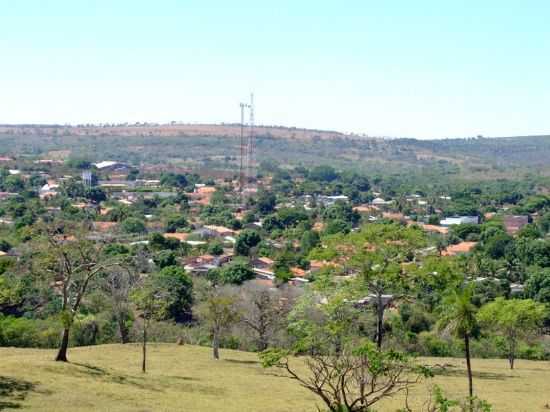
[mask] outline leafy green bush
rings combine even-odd
[[[422,355],[429,356],[445,357],[453,355],[452,347],[449,342],[443,339],[436,334],[432,332],[421,332],[418,336],[418,343],[419,349]]]
[[[36,320],[25,318],[8,317],[0,316],[0,346],[27,347],[54,348],[58,344],[60,327],[57,321],[53,320]]]

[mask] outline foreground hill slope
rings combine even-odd
[[[231,412],[260,411],[265,412],[316,411],[316,398],[293,382],[279,376],[277,371],[263,370],[258,363],[256,354],[226,350],[222,350],[222,360],[213,361],[209,348],[161,344],[151,345],[149,355],[149,371],[145,375],[140,372],[140,347],[136,345],[108,345],[70,349],[70,364],[53,363],[54,350],[0,348],[2,363],[0,370],[0,410],[23,410],[49,412],[66,410],[74,412],[95,411],[176,411],[207,412],[218,411]],[[550,362],[519,361],[515,371],[508,370],[506,360],[476,360],[472,363],[476,372],[474,384],[480,396],[492,403],[495,411],[544,411],[550,400]],[[445,373],[435,378],[434,382],[441,385],[452,396],[460,397],[467,392],[463,361],[456,359],[426,359],[425,363],[451,364]],[[427,399],[427,384],[420,384],[412,393],[412,405],[418,405]],[[395,411],[401,404],[397,399],[376,407],[380,411]]]

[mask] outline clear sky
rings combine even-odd
[[[239,121],[239,102],[255,91],[258,123],[327,129],[387,136],[430,137],[496,136],[550,133],[550,0],[441,0],[275,1],[95,0],[0,0],[0,123],[66,123],[144,121],[231,122]]]

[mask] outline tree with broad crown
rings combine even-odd
[[[513,299],[507,300],[501,297],[492,302],[487,304],[481,308],[478,314],[478,319],[481,325],[487,330],[503,336],[506,342],[507,350],[507,356],[509,361],[510,369],[514,369],[514,362],[516,357],[517,347],[520,339],[525,339],[531,336],[541,326],[546,314],[546,309],[544,304],[538,303],[530,299]]]

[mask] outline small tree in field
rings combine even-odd
[[[104,244],[99,243],[88,240],[86,236],[86,228],[82,226],[69,227],[66,223],[53,223],[41,227],[35,244],[38,257],[34,261],[35,266],[34,271],[44,275],[49,283],[59,294],[61,298],[61,318],[63,326],[62,340],[55,360],[64,362],[68,361],[67,355],[70,332],[74,320],[91,285],[101,272],[117,263],[102,255]]]
[[[147,353],[148,331],[151,320],[158,318],[162,310],[162,298],[163,300],[162,292],[155,288],[150,279],[146,279],[139,289],[135,290],[132,295],[132,299],[135,304],[142,322],[142,373],[146,372]]]
[[[545,306],[530,299],[520,300],[513,299],[509,300],[500,297],[494,301],[483,306],[478,314],[478,318],[481,324],[486,330],[502,336],[506,340],[507,353],[510,369],[514,369],[514,364],[519,340],[528,338],[534,334],[538,328],[542,326],[546,311]]]
[[[219,359],[219,352],[220,342],[223,334],[229,330],[234,323],[238,321],[240,316],[237,307],[237,299],[235,294],[231,288],[227,287],[219,287],[210,289],[205,299],[197,308],[197,313],[199,317],[207,327],[212,337],[212,346],[214,359]]]

